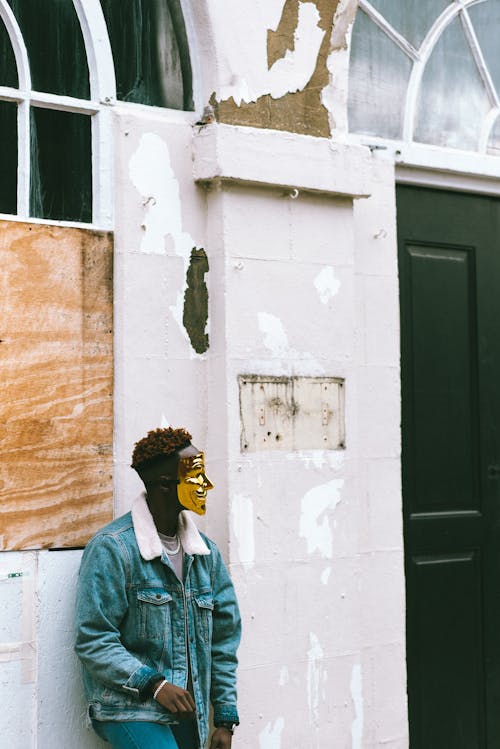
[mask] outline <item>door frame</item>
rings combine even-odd
[[[493,177],[479,173],[475,174],[452,170],[439,170],[429,167],[407,164],[401,165],[395,164],[395,184],[409,185],[460,192],[471,194],[481,194],[487,196],[500,197],[500,175]]]

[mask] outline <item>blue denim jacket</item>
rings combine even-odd
[[[216,544],[199,532],[187,511],[179,515],[179,533],[185,554],[183,584],[178,580],[163,549],[144,496],[140,495],[134,504],[132,511],[112,522],[99,531],[89,543],[82,558],[77,594],[75,650],[83,665],[84,686],[89,705],[89,716],[96,720],[142,720],[173,724],[179,720],[143,691],[155,676],[187,689],[189,671],[196,708],[201,747],[205,744],[208,733],[209,701],[214,707],[214,722],[224,721],[239,722],[236,704],[236,653],[240,638],[241,624],[234,589]]]

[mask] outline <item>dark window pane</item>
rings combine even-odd
[[[17,144],[17,104],[10,102],[0,101],[0,213],[16,214],[17,210],[17,155],[18,151]]]
[[[108,28],[114,59],[117,87],[117,96],[119,100],[179,109],[193,110],[192,79],[187,38],[179,0],[100,0]]]
[[[0,86],[18,87],[18,79],[16,63],[10,39],[6,29],[1,19],[0,20]]]
[[[91,116],[33,107],[31,111],[31,170],[30,211],[32,216],[53,219],[91,222],[92,218],[91,126]]]
[[[33,89],[40,91],[89,99],[90,95],[88,65],[82,34],[77,15],[71,0],[9,0],[21,29],[27,49],[29,58]]]

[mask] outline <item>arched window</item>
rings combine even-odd
[[[108,229],[111,225],[112,203],[112,172],[110,107],[118,100],[178,109],[193,109],[191,68],[186,34],[179,0],[16,0],[0,0],[0,214],[13,214],[21,217],[94,224]]]
[[[349,89],[349,132],[399,141],[409,144],[418,143],[485,154],[500,154],[500,56],[498,52],[498,30],[500,26],[500,0],[360,0],[352,37]]]
[[[180,0],[101,0],[112,48],[116,74],[117,96],[119,100],[184,110],[193,110],[191,63]]]

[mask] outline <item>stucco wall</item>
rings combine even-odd
[[[262,151],[254,172],[266,175],[267,185],[237,183],[236,164],[225,165],[232,179],[218,179],[224,166],[222,136],[218,141],[219,164],[208,197],[208,252],[225,296],[225,315],[218,318],[216,341],[225,352],[225,391],[214,388],[210,398],[213,410],[219,402],[226,415],[230,532],[229,559],[241,600],[245,625],[240,681],[244,728],[238,737],[238,745],[263,749],[309,746],[403,746],[407,745],[404,640],[404,592],[399,465],[399,376],[397,276],[395,238],[394,174],[391,167],[366,154],[354,170],[356,154],[345,155],[346,179],[356,170],[359,191],[371,197],[354,199],[334,192],[354,192],[357,185],[342,183],[342,167],[335,171],[335,183],[321,193],[272,187],[273,182],[285,184],[293,175],[281,173],[278,148]],[[250,372],[271,375],[328,375],[346,378],[346,449],[334,452],[319,450],[290,453],[266,451],[241,455],[237,375]],[[305,186],[312,171],[319,186],[321,178],[314,163],[314,139],[290,136],[299,166],[296,176]],[[241,129],[241,148],[251,150],[254,133]]]

